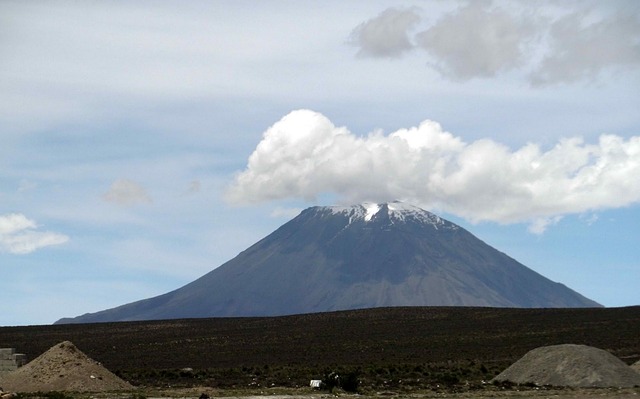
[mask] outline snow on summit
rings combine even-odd
[[[377,204],[372,204],[366,203],[362,205],[365,208],[366,212],[364,219],[366,221],[370,221],[372,217],[376,215],[380,209],[380,206]]]
[[[398,201],[380,204],[367,202],[361,204],[350,206],[330,206],[324,208],[329,210],[333,214],[343,214],[349,216],[349,223],[356,221],[361,221],[370,222],[382,211],[386,209],[390,222],[399,221],[405,222],[410,219],[437,227],[445,227],[454,228],[456,226],[447,222],[436,215],[413,205],[408,204]]]

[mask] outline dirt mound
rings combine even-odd
[[[576,387],[627,387],[640,386],[640,375],[619,359],[608,352],[597,348],[583,345],[566,344],[542,347],[532,350],[500,374],[493,379],[497,381],[508,381],[521,384],[530,383],[541,385]]]
[[[631,365],[631,369],[632,368],[639,373],[640,373],[640,361],[637,362]]]
[[[20,368],[10,373],[0,377],[0,386],[7,390],[16,392],[59,391],[92,392],[132,389],[134,387],[116,376],[97,362],[91,359],[78,349],[70,341],[65,341],[54,346],[32,361]]]

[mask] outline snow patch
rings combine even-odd
[[[361,205],[365,208],[366,212],[364,218],[365,221],[370,221],[375,214],[377,214],[381,207],[377,204],[373,203],[365,203]]]
[[[415,206],[397,201],[388,203],[389,215],[392,220],[395,219],[405,222],[407,218],[413,218],[425,224],[433,225],[436,228],[445,226],[445,221],[438,216]],[[452,223],[449,227],[453,228]]]
[[[457,229],[457,226],[442,219],[438,216],[422,209],[416,206],[397,201],[393,202],[380,204],[374,203],[366,203],[350,206],[337,206],[325,207],[334,215],[341,214],[349,217],[349,224],[358,221],[370,222],[381,210],[386,204],[388,211],[389,219],[391,223],[400,222],[405,222],[410,219],[426,224],[434,226],[436,229],[441,228]]]

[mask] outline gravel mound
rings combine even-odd
[[[10,391],[17,392],[37,392],[58,391],[93,392],[123,390],[133,389],[132,385],[116,376],[97,362],[91,359],[78,349],[70,341],[65,341],[54,346],[31,362],[12,372],[0,377],[0,386]]]
[[[573,387],[627,387],[640,386],[640,374],[622,361],[608,352],[597,348],[581,345],[566,344],[542,347],[532,350],[500,374],[493,379],[497,382],[508,381],[521,384],[530,383],[545,385]]]

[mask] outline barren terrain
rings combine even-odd
[[[359,381],[358,391],[365,395],[404,396],[455,395],[459,397],[486,397],[512,395],[579,397],[574,395],[637,395],[638,391],[589,390],[578,392],[570,390],[548,391],[533,387],[504,387],[486,383],[493,377],[533,348],[564,343],[588,345],[607,350],[630,365],[640,359],[640,307],[597,309],[416,308],[388,308],[267,318],[223,318],[0,328],[0,347],[14,347],[32,359],[57,343],[68,340],[89,356],[140,389],[206,389],[218,396],[278,393],[281,388],[288,395],[299,392],[306,395],[314,392],[307,387],[310,379],[321,378],[334,371],[345,377],[352,375]],[[144,396],[161,396],[150,392]]]

